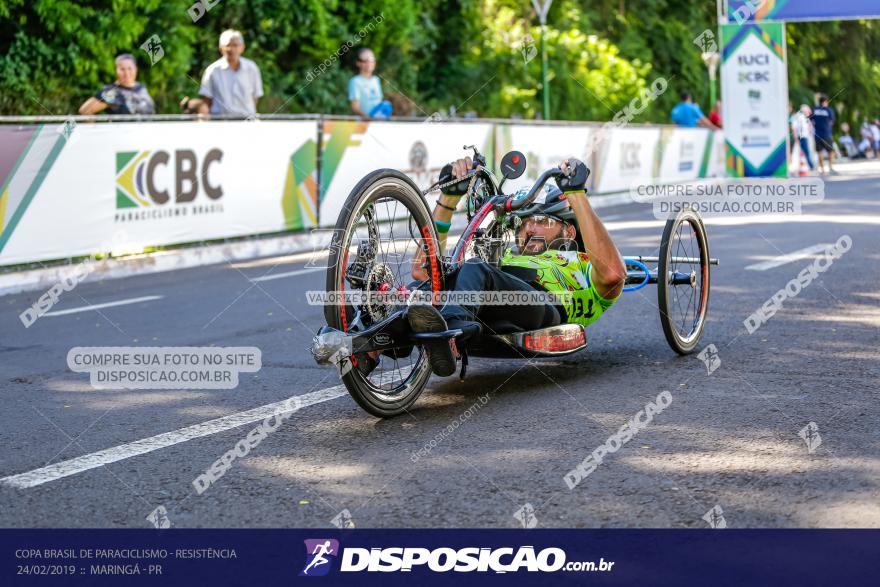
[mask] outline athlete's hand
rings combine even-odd
[[[566,174],[562,177],[557,177],[556,182],[559,188],[564,192],[584,190],[589,176],[590,172],[585,163],[577,159],[571,158],[563,161],[559,168]]]
[[[455,161],[443,167],[440,173],[439,180],[442,184],[454,179],[463,177],[469,173],[473,162],[469,156]],[[468,186],[469,181],[463,181],[450,185],[441,189],[442,193],[449,195],[455,195],[460,196],[465,194]]]

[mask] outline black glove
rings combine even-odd
[[[468,186],[470,182],[470,177],[454,184],[441,188],[441,192],[446,195],[459,196],[464,195],[467,191]],[[454,180],[452,173],[452,165],[451,163],[444,166],[441,171],[439,176],[439,180],[441,184]]]
[[[564,192],[569,192],[573,191],[584,190],[586,185],[587,180],[590,174],[589,168],[579,159],[568,159],[569,167],[569,174],[554,178],[558,187]]]

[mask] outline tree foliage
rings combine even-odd
[[[416,117],[453,108],[489,117],[534,117],[542,111],[540,42],[545,41],[549,62],[551,109],[554,119],[607,120],[659,76],[669,81],[669,90],[637,118],[638,122],[666,122],[679,90],[691,89],[699,103],[708,108],[709,83],[695,38],[704,30],[716,31],[715,2],[684,0],[625,0],[586,3],[575,0],[554,0],[546,27],[541,27],[529,0],[220,0],[195,23],[187,13],[191,0],[95,0],[87,3],[67,0],[0,0],[0,112],[7,114],[64,114],[74,112],[82,101],[114,78],[114,56],[125,51],[137,55],[140,67],[139,77],[155,98],[159,112],[174,113],[181,97],[196,94],[203,69],[217,58],[217,37],[225,27],[242,30],[247,46],[246,54],[261,66],[267,95],[260,104],[261,113],[347,112],[346,81],[353,74],[354,48],[367,45],[376,51],[384,89],[410,98]],[[844,118],[854,122],[864,116],[880,116],[880,27],[875,20],[787,24],[791,100],[812,103],[814,91],[827,92]],[[140,46],[154,34],[160,37],[165,56],[153,65]],[[313,74],[323,62],[327,70]]]

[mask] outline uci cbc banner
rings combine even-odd
[[[720,29],[723,46],[721,69],[722,96],[724,127],[727,144],[727,172],[734,177],[787,177],[788,105],[787,73],[784,22],[759,22],[739,24],[721,24]]]
[[[220,121],[216,122],[80,123],[0,127],[0,265],[91,255],[117,249],[129,252],[155,246],[308,228],[317,225],[317,124],[313,121]]]
[[[326,120],[323,124],[321,175],[320,221],[322,226],[335,226],[343,205],[355,185],[367,174],[377,169],[386,168],[399,170],[411,177],[420,189],[426,189],[437,180],[441,169],[448,162],[467,155],[472,157],[472,151],[463,149],[463,145],[473,145],[493,163],[493,127],[490,123],[423,122],[375,122],[340,120]],[[427,195],[431,209],[439,195],[439,191]]]

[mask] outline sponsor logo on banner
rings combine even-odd
[[[339,544],[338,540],[332,539],[305,539],[306,554],[306,563],[299,575],[308,577],[323,576],[328,574],[332,565],[332,561],[339,555]]]
[[[761,106],[761,91],[756,89],[749,89],[748,92],[748,99],[750,107],[754,110],[759,110]]]
[[[221,184],[215,180],[211,172],[222,163],[223,151],[214,148],[201,155],[190,149],[178,149],[172,152],[163,150],[116,152],[116,222],[122,222],[223,212],[222,197],[224,192]]]
[[[750,71],[746,72],[739,72],[739,79],[740,83],[747,82],[754,82],[769,83],[770,79],[769,75],[769,71]]]
[[[680,148],[679,155],[680,159],[678,167],[679,172],[684,172],[691,171],[694,167],[695,144],[689,141],[683,140],[680,144]]]
[[[770,83],[770,71],[766,69],[764,70],[757,70],[739,71],[738,78],[740,83],[746,82],[765,83]],[[737,55],[737,64],[744,67],[757,66],[769,66],[771,57],[767,54],[753,54],[749,55]]]
[[[410,176],[413,180],[421,189],[427,189],[439,175],[441,168],[427,168],[428,156],[428,151],[426,145],[421,141],[416,141],[411,146],[408,157],[410,168],[405,170],[404,173]]]
[[[763,148],[768,147],[771,145],[769,136],[763,135],[756,135],[752,136],[748,135],[743,135],[742,148]]]
[[[623,142],[620,146],[621,150],[620,167],[620,171],[621,175],[637,175],[641,170],[641,161],[639,156],[639,152],[641,148],[641,144],[636,142]]]
[[[741,123],[741,127],[750,129],[761,128],[766,128],[770,126],[770,122],[762,119],[757,116],[752,116],[749,120]]]

